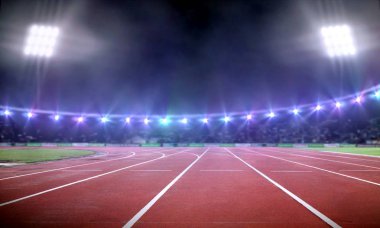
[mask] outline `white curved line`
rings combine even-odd
[[[67,169],[70,168],[78,167],[83,166],[95,164],[101,163],[118,160],[125,159],[130,157],[135,156],[135,152],[131,152],[133,153],[129,155],[128,156],[119,158],[111,159],[103,161],[100,161],[83,164],[78,165],[70,166],[59,168],[53,169],[37,172],[25,174],[14,176],[3,178],[0,179],[0,181],[5,180],[17,178],[34,175],[44,173],[50,172]]]

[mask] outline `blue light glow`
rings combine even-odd
[[[377,99],[380,99],[380,90],[379,90],[374,93],[374,97]]]
[[[361,96],[359,96],[355,98],[354,102],[359,104],[362,103],[363,99]]]
[[[298,115],[300,112],[300,110],[296,108],[295,107],[292,111],[292,112],[294,115]]]
[[[249,120],[253,119],[252,118],[252,116],[253,115],[250,114],[246,115],[246,119]]]
[[[57,121],[61,118],[60,117],[57,113],[55,116],[54,114],[54,120]]]
[[[183,118],[183,120],[182,118],[180,122],[183,124],[187,124],[188,123],[188,119],[187,118]]]
[[[318,104],[319,105],[315,106],[314,110],[317,111],[319,111],[323,109],[323,107],[322,106]]]
[[[4,113],[5,116],[10,116],[12,114],[9,110],[5,110]]]
[[[225,116],[223,119],[224,122],[227,123],[231,121],[231,118],[229,116]]]
[[[270,118],[273,118],[277,115],[273,112],[271,112],[266,115]]]
[[[31,112],[28,112],[27,115],[28,118],[31,118],[35,115]]]
[[[161,124],[166,125],[170,124],[169,123],[169,119],[166,117],[164,118],[163,118],[160,120]]]
[[[208,118],[203,118],[202,121],[205,125],[206,124],[209,122]]]

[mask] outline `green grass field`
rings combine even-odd
[[[376,156],[380,156],[380,147],[376,148],[360,148],[355,147],[351,148],[319,148],[316,150],[323,151],[340,152],[344,153],[359,154]]]
[[[10,149],[0,150],[0,162],[15,162],[26,163],[46,161],[56,160],[61,159],[68,158],[77,157],[94,154],[95,152],[91,151],[81,150],[77,150],[55,149],[39,149]]]

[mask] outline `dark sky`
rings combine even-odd
[[[242,111],[262,109],[308,103],[353,93],[380,83],[380,5],[378,0],[339,0],[333,1],[317,0],[205,1],[159,1],[105,1],[85,0],[36,1],[2,0],[0,19],[0,79],[0,104],[19,107],[81,112],[159,114],[179,114]],[[22,51],[28,27],[35,23],[58,25],[62,31],[54,57],[47,61],[24,56]],[[321,26],[342,23],[351,25],[359,53],[355,57],[333,60],[327,57],[319,33]],[[36,96],[37,80],[41,81],[41,99]]]

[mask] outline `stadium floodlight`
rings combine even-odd
[[[295,115],[299,115],[300,111],[299,109],[295,108],[292,110],[292,113]]]
[[[126,117],[125,119],[125,123],[129,124],[131,122],[131,118],[130,117]]]
[[[80,116],[82,117],[79,117],[76,119],[78,123],[80,123],[84,122],[84,117]]]
[[[166,125],[169,123],[169,119],[166,117],[164,118],[163,118],[160,120],[161,124]]]
[[[209,118],[203,118],[202,121],[204,124],[207,124],[209,120],[207,119]]]
[[[321,32],[327,52],[327,53],[330,57],[351,56],[356,54],[356,49],[354,45],[353,36],[351,30],[351,28],[347,25],[336,25],[334,26],[328,26],[321,28]]]
[[[251,114],[247,114],[249,115],[246,115],[246,120],[251,120],[252,119],[252,115]]]
[[[34,25],[29,28],[28,35],[26,41],[24,50],[24,54],[28,56],[34,56],[50,58],[53,55],[59,33],[58,27],[52,26]]]
[[[335,107],[339,109],[342,107],[342,103],[338,101],[335,103]]]
[[[266,115],[270,118],[273,118],[277,115],[273,112],[271,112]]]
[[[31,118],[35,115],[31,112],[29,112],[26,114],[28,118]]]
[[[188,123],[188,119],[186,118],[184,118],[179,121],[183,124],[187,124]]]
[[[378,92],[377,90],[374,94],[374,96],[376,99],[380,99],[380,89]]]
[[[110,120],[106,117],[101,117],[101,119],[100,119],[102,123],[105,123],[109,121]]]
[[[2,113],[6,116],[10,116],[12,113],[8,110],[6,110]]]
[[[361,96],[359,96],[355,98],[354,102],[359,104],[362,103],[362,99],[363,100]]]
[[[144,124],[147,125],[149,124],[150,120],[147,118],[144,119]]]
[[[317,111],[323,110],[322,109],[323,107],[322,106],[318,104],[319,105],[315,106],[314,110]]]
[[[53,117],[55,121],[57,121],[61,118],[60,117],[57,113],[56,115],[53,116],[55,117]]]
[[[224,122],[227,123],[231,121],[231,117],[227,116],[226,115],[223,119]]]

